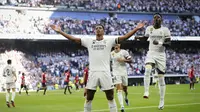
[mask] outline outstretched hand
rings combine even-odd
[[[136,28],[140,29],[143,28],[146,22],[141,22],[140,24],[139,22]]]
[[[53,30],[57,32],[61,31],[61,30],[60,26],[52,25],[49,26],[53,29]]]

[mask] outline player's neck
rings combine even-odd
[[[103,35],[96,35],[96,40],[101,41],[99,40],[103,40]]]
[[[156,25],[152,26],[156,29],[162,28],[161,27],[161,25],[154,24]]]

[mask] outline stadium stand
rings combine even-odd
[[[114,14],[110,15],[107,13],[90,13],[86,12],[84,13],[78,12],[80,13],[74,12],[65,12],[37,11],[28,11],[25,13],[20,13],[14,10],[5,10],[4,12],[0,12],[0,34],[55,34],[55,33],[49,26],[49,24],[55,24],[60,25],[62,30],[69,34],[95,35],[94,34],[94,28],[95,24],[103,24],[105,27],[105,34],[108,35],[124,35],[135,27],[139,21],[147,21],[146,27],[147,26],[152,24],[152,15],[130,14]],[[199,17],[192,17],[194,16],[184,17],[172,15],[166,15],[162,18],[164,18],[163,25],[169,28],[171,32],[172,36],[199,36],[200,34],[200,26]],[[142,30],[137,33],[137,35],[143,35],[145,30]],[[5,15],[5,11],[7,12]]]
[[[160,0],[150,0],[152,1],[146,0],[11,0],[2,0],[1,4],[4,5],[27,6],[25,7],[54,7],[67,9],[72,10],[81,10],[79,11],[85,10],[102,11],[106,11],[135,12],[155,12],[174,13],[200,13],[200,2],[197,0],[166,0],[168,1]]]

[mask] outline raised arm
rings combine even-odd
[[[149,30],[152,28],[148,27],[147,27],[145,31],[145,34],[142,36],[135,36],[135,40],[138,41],[147,41],[149,37],[149,35],[151,31]]]
[[[80,44],[81,43],[81,39],[79,38],[77,38],[68,34],[66,34],[66,33],[62,31],[60,27],[55,25],[50,25],[51,28],[58,33],[62,35],[66,38]]]
[[[128,39],[140,29],[143,27],[144,27],[145,23],[139,23],[136,28],[131,31],[125,35],[118,38],[118,41],[119,43],[123,41]]]

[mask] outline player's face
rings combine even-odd
[[[101,25],[97,25],[96,28],[96,35],[104,35],[104,30],[102,26]]]
[[[115,44],[114,50],[115,48],[115,52],[119,52],[120,48],[120,45],[118,43],[116,46]]]
[[[154,19],[154,24],[156,25],[160,25],[162,21],[162,19],[160,15],[155,15],[153,19]]]

